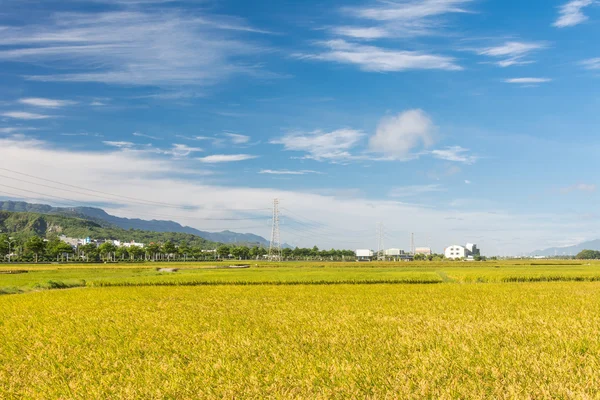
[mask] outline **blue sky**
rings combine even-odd
[[[384,222],[386,247],[408,248],[410,232],[415,232],[418,245],[431,245],[438,251],[453,243],[478,242],[486,254],[513,254],[598,238],[597,176],[600,76],[600,53],[596,43],[600,33],[600,4],[593,0],[496,1],[488,0],[435,0],[280,2],[123,0],[65,1],[6,0],[0,13],[0,154],[5,170],[0,171],[0,196],[64,205],[100,205],[114,214],[131,217],[172,219],[200,229],[250,231],[269,237],[269,206],[275,196],[282,201],[282,240],[299,246],[376,247],[376,223]],[[72,185],[68,192],[58,182]]]

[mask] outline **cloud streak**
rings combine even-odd
[[[405,51],[389,49],[375,46],[371,46],[354,43],[339,39],[334,40],[324,41],[317,43],[326,49],[325,51],[312,54],[296,54],[297,58],[308,60],[328,61],[337,63],[357,65],[361,70],[371,72],[398,72],[410,70],[435,70],[458,71],[464,69],[456,63],[454,58],[450,57],[414,51]]]
[[[162,10],[147,9],[143,11],[132,10],[94,13],[55,13],[47,20],[35,25],[8,27],[0,38],[0,60],[30,63],[43,63],[51,67],[60,66],[60,72],[50,71],[46,74],[32,76],[28,78],[41,81],[98,82],[121,85],[146,85],[162,86],[209,85],[217,83],[235,74],[258,74],[257,70],[248,62],[240,62],[242,58],[250,59],[262,49],[240,38],[241,32],[248,33],[254,31],[240,19],[211,15],[178,12],[174,9]]]
[[[518,65],[524,65],[533,63],[534,61],[525,59],[527,56],[536,51],[547,48],[547,44],[543,42],[530,42],[508,41],[500,45],[482,48],[474,50],[477,54],[494,58],[498,58],[502,59],[493,63],[501,67],[506,67]]]
[[[593,4],[595,2],[592,0],[572,0],[560,7],[559,17],[553,24],[554,27],[561,28],[570,27],[578,25],[586,21],[589,18],[583,13],[583,9]]]
[[[217,155],[212,155],[196,159],[203,163],[211,164],[222,163],[237,162],[249,160],[254,159],[259,157],[255,155],[243,154],[232,154],[228,155],[221,154]]]
[[[49,115],[28,112],[12,111],[10,112],[5,112],[1,114],[2,116],[14,119],[27,120],[41,120],[51,118],[53,117]]]
[[[357,7],[347,7],[342,9],[343,13],[360,21],[361,25],[354,25],[342,26],[333,28],[332,32],[338,35],[361,39],[373,39],[389,37],[405,37],[431,35],[439,34],[445,26],[444,15],[470,12],[465,7],[472,0],[405,0],[403,1],[389,1],[373,3],[367,6]]]

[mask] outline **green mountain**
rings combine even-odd
[[[54,215],[60,215],[81,218],[93,221],[103,226],[115,226],[127,230],[131,229],[156,232],[172,232],[189,234],[198,236],[212,242],[232,244],[233,243],[252,246],[256,245],[261,246],[268,246],[269,242],[260,236],[249,233],[238,233],[230,231],[214,232],[203,231],[187,226],[183,226],[177,222],[164,220],[147,220],[123,218],[111,215],[99,208],[87,207],[75,207],[71,208],[53,207],[48,205],[11,201],[0,201],[0,210],[22,212],[30,212]]]
[[[156,232],[131,229],[127,230],[106,223],[102,224],[95,221],[77,217],[51,214],[45,214],[29,212],[0,211],[0,231],[14,235],[24,237],[34,235],[45,237],[54,234],[77,238],[90,237],[96,239],[113,239],[127,242],[134,241],[146,244],[153,242],[163,242],[170,241],[176,244],[187,243],[192,246],[207,249],[214,249],[218,244],[207,240],[196,235],[176,232]]]

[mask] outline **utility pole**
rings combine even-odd
[[[272,231],[270,244],[269,251],[269,259],[272,260],[276,259],[277,261],[281,261],[281,254],[282,256],[281,247],[280,235],[279,220],[279,199],[275,198],[273,202],[273,208]]]
[[[15,242],[14,238],[10,237],[8,238],[10,239],[6,240],[6,243],[8,243],[8,261],[10,264],[11,260],[11,255],[12,253],[11,248],[11,244]]]

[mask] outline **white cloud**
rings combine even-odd
[[[560,7],[560,15],[558,19],[554,22],[553,26],[560,28],[569,27],[577,25],[587,20],[589,18],[581,11],[586,7],[591,5],[595,2],[592,0],[572,0]]]
[[[320,42],[318,44],[328,49],[326,51],[314,54],[296,54],[298,58],[304,59],[337,62],[337,63],[358,65],[361,70],[372,72],[394,72],[410,70],[428,70],[433,69],[453,71],[458,71],[463,69],[455,63],[455,59],[451,57],[430,54],[414,51],[404,51],[387,49],[379,47],[358,44],[339,39]]]
[[[517,65],[524,65],[532,63],[534,62],[530,60],[524,60],[524,58],[531,54],[531,53],[542,49],[547,48],[547,44],[543,42],[530,42],[508,41],[501,45],[483,48],[475,50],[477,54],[497,58],[501,58],[503,59],[494,63],[501,67],[507,67]]]
[[[598,58],[594,58],[582,61],[581,64],[585,68],[589,70],[600,70],[600,57]]]
[[[135,132],[131,135],[138,137],[142,137],[151,139],[156,140],[161,140],[163,139],[155,136],[148,135],[140,132]]]
[[[296,175],[317,174],[321,174],[320,172],[311,170],[295,170],[297,171],[289,170],[278,170],[264,169],[260,171],[259,170],[259,174],[283,175]]]
[[[561,193],[565,194],[577,191],[591,193],[596,191],[597,189],[597,185],[595,184],[591,184],[579,183],[581,184],[577,184],[566,187],[560,189]]]
[[[397,187],[391,189],[388,195],[391,197],[408,197],[417,196],[429,193],[446,191],[445,188],[438,184],[431,184],[427,185],[416,185]]]
[[[89,189],[155,202],[171,204],[179,208],[175,210],[160,205],[142,204],[86,191],[64,192],[58,184],[54,190],[25,182],[37,180],[16,175],[24,180],[13,186],[42,193],[38,195],[0,186],[0,196],[65,206],[86,205],[100,206],[110,213],[122,217],[152,219],[168,219],[203,230],[218,231],[226,229],[241,231],[247,225],[242,221],[230,219],[247,215],[233,210],[246,209],[267,209],[251,215],[265,220],[253,220],[250,231],[265,236],[270,234],[270,214],[268,209],[274,198],[282,198],[282,206],[298,215],[318,221],[335,235],[305,229],[298,235],[286,228],[289,218],[281,227],[282,241],[305,247],[316,245],[322,248],[370,248],[374,242],[374,221],[384,220],[388,227],[405,227],[406,232],[388,232],[392,236],[388,243],[396,242],[402,247],[407,246],[409,232],[415,227],[431,236],[431,245],[440,252],[450,242],[465,242],[474,237],[481,237],[478,241],[486,255],[507,254],[547,247],[546,243],[574,237],[597,237],[597,221],[586,220],[573,224],[572,215],[508,213],[497,207],[455,209],[445,206],[434,208],[363,196],[359,192],[351,196],[338,196],[305,190],[293,191],[267,187],[252,187],[250,183],[233,186],[220,185],[181,168],[181,160],[165,159],[153,154],[113,149],[102,152],[94,152],[57,148],[43,142],[0,138],[0,159],[7,168],[41,178],[64,182]],[[73,201],[65,204],[51,196],[67,197]],[[424,234],[416,234],[417,243],[426,239]],[[519,240],[510,242],[518,231]],[[229,219],[215,222],[215,218]]]
[[[201,152],[204,150],[201,148],[195,147],[191,147],[184,144],[173,144],[172,148],[164,153],[169,154],[179,158],[188,156],[189,155],[196,152]]]
[[[90,106],[98,107],[105,106],[106,104],[102,102],[98,101],[94,101],[90,103]]]
[[[338,35],[342,36],[346,36],[359,39],[375,39],[387,37],[390,33],[385,29],[377,27],[362,27],[342,26],[338,27],[332,28],[332,32]]]
[[[469,180],[465,180],[465,182],[464,180],[465,184],[470,185],[472,182]]]
[[[12,112],[7,112],[0,114],[1,115],[5,117],[16,119],[29,120],[38,120],[52,118],[51,116],[47,115],[40,114],[28,112],[19,112],[16,111]]]
[[[479,157],[468,155],[467,153],[469,150],[460,146],[452,146],[444,149],[432,150],[431,154],[436,158],[449,161],[465,163],[466,164],[473,164]]]
[[[379,152],[394,157],[404,158],[408,156],[412,150],[421,145],[427,147],[432,145],[434,141],[433,136],[436,128],[431,119],[423,110],[415,109],[402,112],[396,116],[383,118],[379,124],[375,135],[370,138],[369,143],[369,148],[373,151]]]
[[[70,105],[77,104],[73,101],[42,98],[23,98],[18,100],[19,103],[33,106],[37,107],[50,108],[58,108]]]
[[[135,144],[131,142],[123,141],[103,141],[102,143],[108,146],[120,148],[130,148],[134,146]]]
[[[506,79],[505,81],[506,83],[519,84],[534,84],[551,82],[552,80],[553,79],[545,78],[541,78],[526,77],[522,78],[516,78]]]
[[[220,154],[222,155],[212,155],[200,158],[197,159],[204,163],[218,163],[235,162],[248,160],[257,158],[258,156],[246,154],[236,154],[226,155]]]
[[[235,144],[245,144],[249,142],[250,138],[249,136],[239,134],[231,133],[225,133],[225,136],[229,137],[232,143]]]
[[[370,27],[346,27],[334,28],[333,32],[337,34],[351,37],[369,39],[385,37],[432,35],[441,33],[445,23],[442,17],[447,14],[470,12],[463,6],[471,2],[471,0],[404,0],[402,1],[381,1],[365,7],[349,7],[342,9],[349,15],[375,25]]]
[[[306,158],[321,161],[325,160],[336,161],[348,159],[352,157],[349,151],[363,138],[364,134],[360,131],[349,129],[340,129],[334,131],[325,133],[319,130],[311,132],[294,132],[287,134],[280,138],[272,140],[270,143],[283,145],[285,150],[292,151],[299,151],[307,153]]]
[[[245,73],[258,74],[256,68],[240,59],[254,57],[261,49],[257,46],[240,39],[240,32],[255,32],[240,19],[210,15],[202,15],[191,12],[184,13],[174,10],[141,8],[137,10],[84,13],[64,12],[53,14],[48,20],[38,20],[40,24],[9,27],[0,38],[0,60],[59,66],[63,73],[38,75],[29,78],[44,81],[99,82],[111,84],[169,86],[196,85],[207,85],[219,82],[235,74]]]

